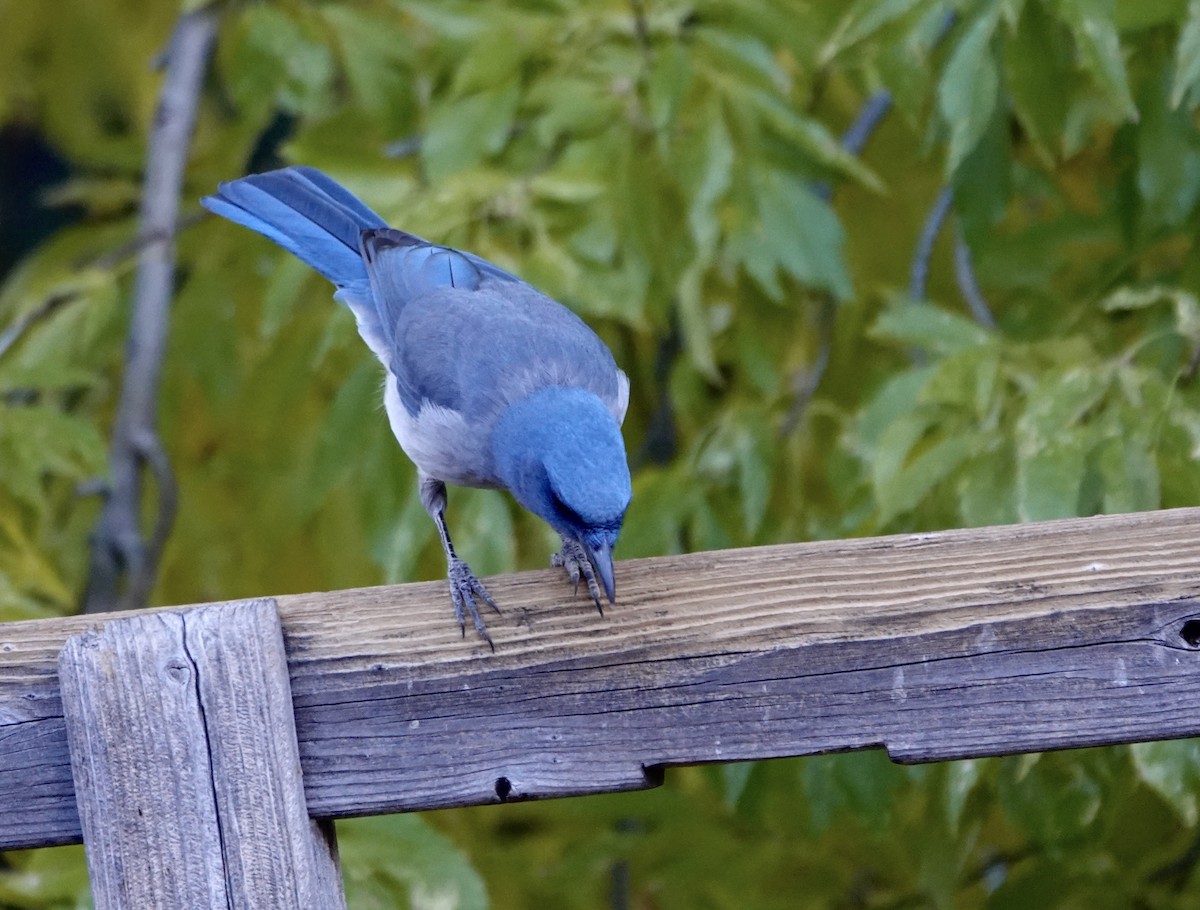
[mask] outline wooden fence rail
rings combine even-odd
[[[488,581],[504,613],[489,619],[497,653],[454,627],[443,582],[278,597],[307,813],[321,818],[610,791],[654,785],[665,766],[882,747],[897,761],[913,762],[1200,735],[1200,508],[1006,527],[781,546],[624,562],[619,568],[620,600],[601,617],[582,596],[571,599],[557,573],[529,572]],[[114,615],[0,625],[0,849],[77,842],[82,838],[58,667],[67,637],[105,625]]]

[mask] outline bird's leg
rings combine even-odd
[[[563,547],[551,557],[552,566],[564,568],[577,593],[581,574],[586,582],[590,594],[599,612],[603,616],[603,609],[600,597],[600,589],[594,568],[583,545],[572,539],[562,537]]]
[[[469,615],[476,630],[494,652],[495,648],[478,611],[477,598],[498,612],[498,607],[491,596],[466,563],[456,554],[445,522],[446,494],[445,483],[422,473],[419,477],[419,489],[423,505],[435,523],[446,556],[451,595],[457,621],[465,638],[465,615]]]

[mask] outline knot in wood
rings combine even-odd
[[[164,666],[164,670],[167,676],[171,681],[181,685],[186,685],[190,682],[191,676],[191,667],[186,659],[177,657],[169,660]]]

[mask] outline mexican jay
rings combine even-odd
[[[602,341],[574,313],[506,271],[474,255],[434,244],[391,227],[340,184],[311,167],[291,167],[220,184],[218,193],[201,201],[209,210],[268,237],[322,274],[338,288],[334,296],[354,313],[359,334],[386,368],[385,408],[394,435],[417,468],[421,501],[436,525],[446,555],[453,607],[464,634],[467,614],[480,635],[492,645],[479,613],[479,601],[497,610],[494,599],[454,550],[445,520],[446,484],[507,489],[525,508],[544,519],[562,538],[562,548],[551,561],[565,569],[577,587],[581,574],[598,609],[601,586],[610,603],[616,598],[612,554],[632,494],[621,426],[628,403],[629,382]]]

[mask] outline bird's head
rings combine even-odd
[[[610,601],[615,597],[612,554],[631,496],[631,483],[623,440],[617,422],[597,396],[579,388],[550,387],[538,391],[507,409],[496,425],[492,442],[497,474],[523,507],[545,519],[561,536],[582,543]]]

